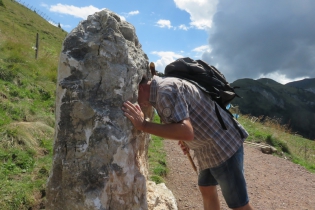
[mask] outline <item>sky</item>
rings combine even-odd
[[[79,22],[85,20],[87,16],[104,9],[109,9],[134,26],[143,50],[147,55],[150,61],[155,63],[157,71],[162,72],[167,64],[179,58],[186,57],[203,60],[219,69],[230,83],[238,79],[247,78],[255,79],[264,78],[270,78],[282,84],[307,78],[315,78],[315,0],[309,0],[223,0],[105,0],[101,1],[95,0],[84,1],[70,0],[16,0],[28,7],[36,10],[50,22],[55,25],[59,24],[65,31],[69,32],[78,26]]]

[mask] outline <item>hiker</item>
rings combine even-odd
[[[220,209],[220,205],[217,193],[217,189],[216,185],[220,184],[224,198],[230,208],[240,210],[251,210],[252,208],[249,203],[243,169],[243,143],[248,134],[244,128],[236,121],[238,128],[236,128],[235,123],[228,113],[219,108],[221,116],[228,129],[224,130],[218,120],[215,110],[215,106],[209,95],[188,81],[171,77],[163,77],[154,76],[150,82],[147,78],[143,78],[139,85],[138,100],[138,104],[133,104],[127,100],[123,105],[122,109],[125,115],[133,124],[136,129],[167,139],[184,141],[188,147],[183,144],[180,145],[185,155],[189,150],[189,148],[193,150],[199,165],[199,172],[198,183],[202,196],[205,210]],[[164,124],[158,124],[146,121],[140,107],[154,107]],[[240,131],[242,132],[244,138],[241,138]]]

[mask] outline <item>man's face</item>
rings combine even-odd
[[[144,107],[145,108],[151,106],[150,102],[149,101],[149,91],[148,91],[143,87],[145,86],[139,85],[138,98],[138,105],[139,103],[140,107]]]

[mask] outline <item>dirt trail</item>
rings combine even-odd
[[[302,167],[287,160],[272,155],[264,154],[257,148],[244,144],[245,172],[250,200],[253,207],[257,210],[315,210],[315,175],[307,171]],[[170,171],[165,181],[167,186],[173,193],[177,202],[179,210],[202,210],[203,208],[201,196],[197,184],[197,175],[193,170],[186,156],[182,152],[177,144],[177,141],[165,140],[164,145],[167,155],[167,163]],[[230,209],[226,205],[219,188],[219,193],[222,210]]]

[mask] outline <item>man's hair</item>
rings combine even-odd
[[[145,84],[149,81],[148,80],[145,76],[143,76],[141,81],[140,81],[139,85]]]

